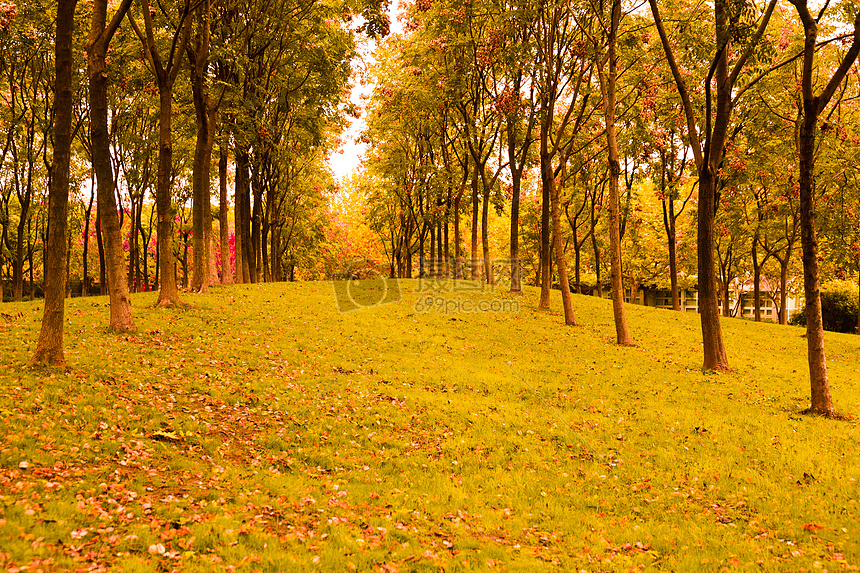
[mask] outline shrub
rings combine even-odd
[[[833,281],[823,285],[821,291],[822,314],[824,329],[833,332],[853,333],[857,332],[858,318],[858,287],[846,281]],[[790,319],[789,324],[806,326],[806,310],[805,303],[803,308]]]

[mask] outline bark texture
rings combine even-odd
[[[89,82],[90,114],[90,124],[93,168],[96,174],[97,186],[98,213],[104,252],[104,267],[110,303],[110,329],[119,332],[135,330],[127,281],[118,210],[115,194],[115,182],[111,163],[108,121],[106,56],[108,46],[119,24],[129,8],[132,0],[124,0],[114,14],[108,26],[107,21],[107,0],[94,0],[93,5],[89,42],[87,46],[87,58]]]
[[[55,50],[56,72],[55,76],[54,129],[54,148],[49,195],[47,248],[45,255],[45,304],[40,334],[35,351],[27,365],[46,364],[65,365],[63,339],[64,309],[67,281],[66,267],[67,263],[66,239],[68,223],[67,218],[70,181],[70,152],[72,136],[73,101],[72,78],[73,56],[72,41],[76,0],[58,0],[57,12]]]
[[[818,30],[818,23],[809,11],[806,0],[793,0],[804,29],[804,56],[802,69],[801,86],[803,98],[803,111],[798,140],[799,170],[800,222],[805,295],[806,301],[807,348],[811,393],[810,412],[831,417],[835,414],[828,379],[824,340],[820,293],[819,249],[815,226],[815,184],[814,179],[815,157],[815,141],[818,117],[830,101],[860,52],[860,12],[856,15],[854,23],[854,40],[839,66],[827,83],[820,95],[815,96],[812,83],[818,79],[814,61]]]
[[[599,74],[603,94],[605,123],[608,147],[609,179],[609,204],[611,293],[617,344],[622,345],[633,345],[634,341],[629,331],[624,308],[624,296],[622,272],[619,189],[620,163],[615,127],[615,114],[617,70],[616,37],[621,15],[621,0],[613,0],[608,39],[608,74],[604,75],[601,70]],[[635,294],[631,292],[631,300]]]
[[[564,248],[562,242],[558,185],[553,182],[551,193],[551,214],[553,231],[555,255],[563,306],[565,320],[565,324],[571,326],[576,326],[577,324],[573,308],[572,299],[566,265],[566,260]]]
[[[210,189],[210,171],[212,155],[215,139],[215,108],[210,98],[206,76],[208,70],[211,0],[205,0],[198,8],[196,33],[188,53],[191,70],[192,95],[197,123],[197,136],[194,154],[192,180],[192,214],[194,262],[191,289],[196,292],[205,292],[209,285],[209,272],[210,244],[207,224],[211,222]]]

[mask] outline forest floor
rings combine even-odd
[[[104,297],[68,300],[66,342],[69,369],[23,369],[37,341],[42,303],[0,304],[0,568],[9,571],[113,570],[120,571],[612,571],[643,570],[831,571],[860,569],[860,429],[860,337],[827,334],[828,363],[835,405],[847,418],[837,421],[800,414],[809,401],[805,340],[799,328],[729,319],[723,325],[732,374],[702,373],[698,315],[627,306],[635,347],[615,346],[610,301],[574,296],[579,327],[564,327],[557,291],[551,312],[536,311],[537,290],[528,288],[522,297],[442,282],[435,293],[421,293],[417,281],[400,281],[403,300],[342,314],[344,290],[326,282],[223,286],[201,295],[183,294],[192,307],[180,310],[153,310],[154,294],[133,295],[136,334],[107,333],[108,300]],[[482,300],[489,311],[467,313]]]

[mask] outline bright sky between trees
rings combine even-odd
[[[353,86],[351,94],[351,101],[362,109],[362,116],[358,118],[347,118],[350,125],[342,135],[342,146],[329,157],[329,165],[338,182],[349,176],[360,168],[362,157],[367,149],[367,145],[358,141],[359,136],[366,126],[363,115],[364,102],[362,97],[371,95],[374,84],[362,83],[359,70],[365,63],[369,66],[373,61],[373,53],[376,47],[376,40],[368,39],[358,48],[359,55],[353,63]],[[391,34],[402,34],[403,29],[400,19],[400,5],[399,0],[392,0],[388,9]]]

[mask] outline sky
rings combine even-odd
[[[362,157],[367,149],[367,145],[356,141],[365,127],[364,118],[347,118],[351,125],[342,135],[342,146],[332,154],[329,160],[329,165],[337,180],[340,181],[348,177],[360,167]],[[352,102],[363,108],[362,96],[371,94],[374,88],[372,84],[361,84],[358,75],[354,70],[354,84],[351,96]],[[367,41],[359,50],[358,60],[353,62],[353,69],[357,70],[364,67],[364,62],[371,63],[373,59],[372,53],[375,47],[375,42]],[[390,34],[402,34],[402,25],[398,18],[399,6],[399,0],[392,0],[389,7],[390,29]]]

